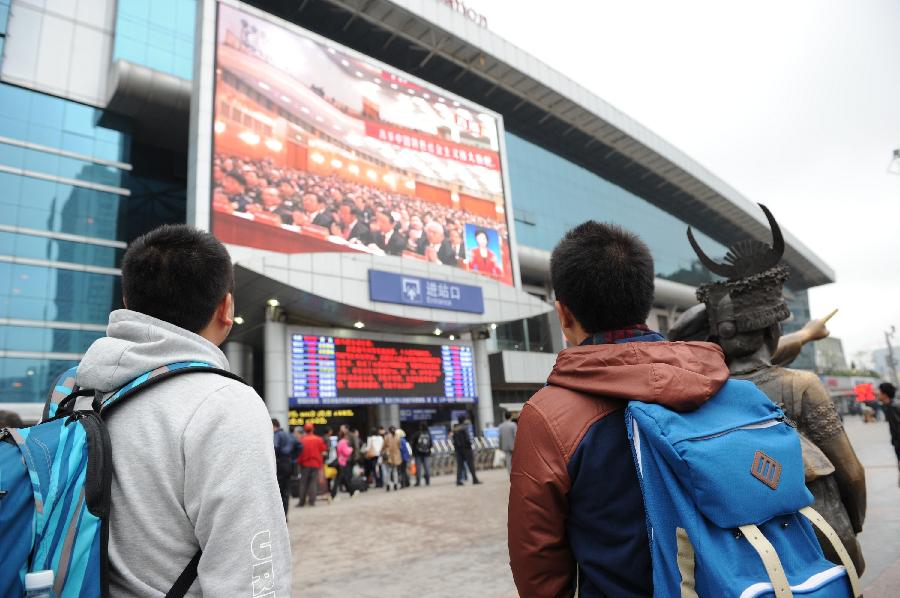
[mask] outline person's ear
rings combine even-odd
[[[230,291],[223,299],[216,311],[216,318],[220,324],[229,328],[233,327],[234,309],[234,302],[233,295]]]
[[[564,330],[571,329],[574,323],[574,317],[568,308],[557,300],[554,304],[561,326]]]

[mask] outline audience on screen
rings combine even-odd
[[[269,160],[254,160],[218,155],[213,164],[213,201],[215,209],[255,215],[269,213],[271,221],[301,227],[317,227],[334,237],[340,237],[349,243],[367,246],[373,251],[395,256],[417,254],[430,262],[469,267],[477,261],[479,267],[474,269],[489,276],[500,277],[502,273],[501,259],[487,248],[487,229],[495,230],[504,245],[507,239],[506,224],[457,209],[332,176],[315,175],[304,171],[276,166]],[[465,240],[465,224],[477,226],[476,246],[467,248]]]

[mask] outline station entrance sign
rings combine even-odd
[[[414,306],[482,314],[484,310],[484,301],[481,287],[376,270],[369,270],[370,300]]]

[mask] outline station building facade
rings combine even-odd
[[[476,20],[437,0],[312,0],[294,3],[257,0],[244,4],[206,0],[0,0],[0,268],[0,404],[32,419],[56,375],[76,363],[92,341],[103,335],[109,311],[121,307],[120,262],[129,241],[162,223],[188,222],[209,228],[228,244],[236,263],[236,306],[241,319],[224,348],[233,368],[254,384],[275,416],[289,423],[399,423],[447,421],[467,411],[482,425],[498,421],[503,409],[516,409],[545,379],[564,342],[552,311],[548,254],[566,230],[587,219],[613,221],[643,236],[654,253],[657,297],[648,324],[665,332],[681,311],[696,303],[694,287],[710,279],[686,241],[685,228],[693,226],[707,254],[721,256],[728,244],[747,235],[768,241],[768,231],[759,208],[697,163],[587,90],[499,37]],[[379,250],[376,238],[353,239],[345,226],[315,228],[300,196],[331,193],[334,179],[350,185],[328,208],[365,196],[358,209],[373,232],[378,211],[388,213],[409,243],[397,252]],[[793,274],[785,292],[794,317],[784,327],[797,328],[809,319],[807,289],[835,279],[830,268],[787,231],[785,259]],[[283,211],[283,221],[267,219],[220,190],[223,177],[236,169],[268,178],[260,193],[288,179],[282,194],[296,193],[295,215]],[[259,75],[269,66],[302,78],[302,55],[282,56],[287,43],[322,47],[309,59],[336,70],[326,85]],[[300,398],[320,375],[302,370],[312,349],[336,359],[331,365],[349,378],[334,395]],[[391,371],[372,374],[371,359],[388,363],[421,360],[421,388],[391,391]],[[414,244],[406,228],[414,204],[424,220],[440,220],[442,234],[420,233],[436,251]],[[343,79],[365,74],[379,86],[357,106]],[[492,275],[473,265],[472,251],[481,233],[496,263]],[[436,258],[453,228],[465,247],[453,260]],[[814,368],[811,346],[794,365]],[[317,123],[304,108],[317,102],[324,118]],[[421,294],[411,301],[401,296],[416,280]],[[443,305],[418,303],[430,288]],[[362,142],[342,133],[358,125]],[[462,299],[468,292],[478,295],[474,307]],[[364,388],[375,376],[381,391]]]

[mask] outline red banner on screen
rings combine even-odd
[[[474,166],[480,166],[494,170],[500,170],[499,155],[495,152],[471,147],[424,134],[413,132],[409,130],[373,122],[366,120],[365,127],[366,135],[396,146],[431,154],[438,157],[450,159]]]

